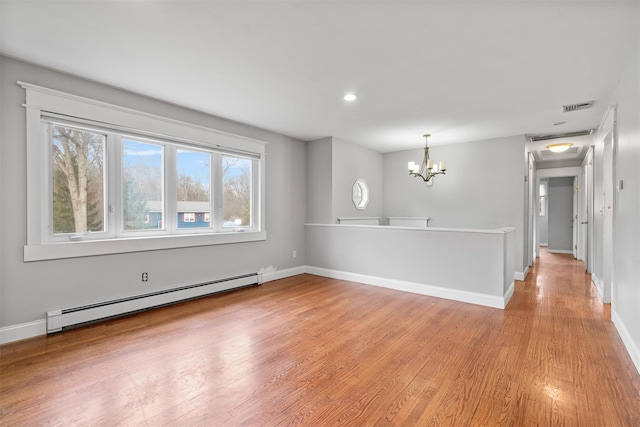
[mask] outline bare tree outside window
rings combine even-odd
[[[104,154],[106,138],[103,134],[77,128],[60,125],[50,124],[53,156],[53,234],[75,233],[80,234],[92,232],[104,231]]]
[[[252,209],[251,202],[251,184],[252,180],[251,173],[252,160],[246,158],[224,155],[222,160],[223,166],[223,227],[251,226],[252,222],[251,213]]]

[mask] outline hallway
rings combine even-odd
[[[591,281],[591,275],[585,272],[584,263],[575,259],[569,254],[550,254],[545,247],[540,247],[540,253],[525,282],[516,282],[516,291],[505,312],[508,318],[518,317],[521,311],[526,319],[520,318],[520,328],[524,336],[520,338],[520,347],[524,344],[523,338],[527,337],[526,353],[522,354],[521,374],[530,382],[533,389],[542,389],[553,401],[555,407],[551,414],[559,416],[554,421],[564,420],[567,425],[624,426],[640,426],[640,377],[629,356],[611,320],[611,305],[603,303]],[[530,402],[536,406],[544,403]]]

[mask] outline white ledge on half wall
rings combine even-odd
[[[470,233],[493,234],[503,234],[515,231],[515,227],[505,227],[494,229],[474,229],[456,228],[436,227],[402,226],[384,225],[343,223],[337,224],[329,224],[305,223],[305,226],[324,227],[347,227],[358,226],[361,228],[386,229],[409,230],[413,230],[427,232],[447,232]],[[339,220],[375,219],[379,220],[381,218],[339,218]]]
[[[337,219],[340,225],[365,225],[376,226],[380,225],[381,217],[342,217]]]
[[[428,217],[387,217],[389,226],[402,226],[425,227],[429,227],[428,222],[432,219]]]

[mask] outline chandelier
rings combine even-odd
[[[422,135],[425,139],[424,157],[421,166],[412,161],[408,163],[408,171],[411,176],[422,178],[429,185],[433,185],[432,178],[436,175],[442,174],[444,175],[447,169],[445,161],[441,161],[437,165],[429,156],[428,138],[430,134]]]

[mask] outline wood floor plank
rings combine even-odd
[[[0,424],[4,426],[58,425],[235,426],[306,425],[455,426],[640,426],[640,378],[611,322],[610,307],[601,302],[582,264],[568,255],[542,253],[524,282],[517,282],[508,308],[500,310],[310,275],[297,276],[246,289],[192,301],[60,333],[0,346]]]

